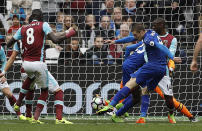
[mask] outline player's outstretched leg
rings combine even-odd
[[[118,110],[114,116],[112,116],[112,121],[115,122],[123,122],[123,120],[122,116],[125,115],[126,112],[132,107],[136,104],[140,102],[141,98],[141,91],[140,93],[139,88],[138,88],[134,90],[131,95],[130,95],[125,99],[123,103],[124,103],[122,107]]]
[[[141,113],[140,118],[135,122],[138,123],[145,123],[146,121],[145,117],[147,116],[148,106],[149,108],[149,101],[150,103],[149,98],[150,100],[149,95],[142,95],[141,98]]]
[[[166,104],[169,110],[168,117],[169,122],[173,124],[177,123],[176,122],[174,115],[174,107],[173,96],[165,95],[164,95]]]
[[[19,97],[17,101],[14,106],[14,110],[17,111],[21,110],[20,109],[21,104],[24,98],[29,90],[29,88],[31,84],[34,80],[35,79],[30,79],[28,76],[25,81],[23,83],[22,87],[20,91]]]
[[[184,115],[188,117],[191,122],[197,122],[197,120],[195,118],[189,111],[186,107],[186,106],[181,103],[178,101],[173,97],[173,101],[175,108],[176,109],[182,113]],[[156,92],[164,99],[165,99],[163,94],[160,88],[157,86],[155,89]]]
[[[113,111],[113,107],[115,107],[119,102],[121,100],[126,97],[129,93],[130,92],[130,88],[129,88],[125,86],[126,87],[124,87],[114,96],[112,100],[108,106],[105,106],[100,110],[95,113],[100,114],[104,114],[104,113]]]
[[[130,95],[124,100],[122,105],[112,117],[112,119],[111,117],[112,121],[117,123],[118,122],[124,122],[123,117],[122,118],[123,114],[125,117],[126,112],[132,107],[133,107],[135,103],[134,104],[133,99],[132,94]]]
[[[56,122],[54,123],[59,124],[74,124],[72,122],[65,120],[67,119],[62,118],[63,108],[64,99],[63,98],[64,95],[62,90],[60,89],[57,91],[55,91],[55,99],[54,103],[56,111]]]
[[[34,90],[29,90],[27,94],[26,95],[25,99],[26,109],[26,120],[31,121],[33,119],[32,114],[32,107],[34,94]]]
[[[124,87],[123,82],[122,80],[120,84],[120,89],[122,89]],[[121,103],[125,100],[123,98],[119,103]]]
[[[11,106],[14,106],[15,102],[16,104],[16,99],[13,95],[11,91],[8,87],[6,87],[2,89],[3,94],[7,97]],[[20,110],[16,111],[15,111],[20,121],[21,120],[26,120],[26,117],[21,114]]]
[[[121,83],[120,84],[120,88],[121,90],[130,79],[132,77],[129,75],[135,72],[133,71],[137,69],[134,69],[129,66],[127,65],[129,65],[127,60],[125,61],[124,62],[122,66],[122,74],[123,74]],[[124,101],[124,100],[123,98],[120,102],[120,103]]]
[[[114,96],[112,100],[108,106],[105,106],[100,110],[95,113],[100,114],[104,114],[102,113],[113,111],[113,107],[115,107],[119,102],[121,100],[125,98],[130,94],[133,89],[139,89],[139,87],[136,82],[136,78],[131,78],[129,82],[127,82],[126,86],[125,86]],[[138,92],[134,91],[133,92],[140,94]]]
[[[174,105],[176,109],[186,116],[188,117],[191,122],[198,122],[198,120],[196,120],[196,119],[189,111],[186,107],[186,106],[181,103],[174,98],[173,99]]]

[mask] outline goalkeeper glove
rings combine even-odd
[[[173,76],[173,72],[175,69],[175,65],[174,61],[170,59],[168,62],[169,75],[172,76]]]

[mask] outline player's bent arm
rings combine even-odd
[[[13,37],[8,41],[7,46],[7,47],[11,47],[13,44],[19,40],[21,40],[22,37],[21,32],[21,28],[19,28]]]
[[[169,49],[172,55],[175,56],[175,55],[177,48],[177,40],[178,39],[174,38],[173,39],[171,42],[170,48]],[[173,60],[169,60],[168,63],[168,68],[172,73],[174,71],[175,67],[175,62]],[[170,74],[171,76],[171,73]]]
[[[135,36],[127,36],[129,37],[125,37],[121,39],[117,40],[115,40],[115,43],[127,43],[136,41],[137,40],[133,37]]]
[[[192,61],[197,61],[197,58],[199,53],[202,49],[202,34],[201,32],[198,40],[195,46],[194,53],[193,52],[193,57]]]
[[[155,44],[154,43],[152,44],[156,46],[155,47],[159,48],[159,49],[165,53],[169,58],[173,60],[174,58],[174,57],[170,51],[167,47],[163,45],[158,43],[159,42],[155,42]],[[152,41],[150,41],[150,46],[151,44],[151,42],[154,42]]]
[[[7,60],[4,49],[2,48],[4,47],[1,47],[0,54],[0,58],[2,63],[1,70],[2,71],[3,71],[6,65],[7,61]]]
[[[16,42],[18,41],[16,40],[12,37],[7,43],[7,47],[10,47]]]
[[[125,56],[126,59],[130,54],[130,52],[136,50],[139,46],[143,44],[143,42],[141,41],[136,44],[133,44],[126,47]]]
[[[66,39],[67,38],[68,38],[76,34],[76,31],[72,28],[71,28],[67,30],[66,31],[61,33],[60,31],[59,34],[52,32],[51,32],[47,35],[49,39],[53,41],[53,43],[58,43]]]
[[[175,56],[175,55],[177,48],[177,40],[178,39],[174,38],[173,39],[171,42],[170,48],[169,49],[173,56]]]

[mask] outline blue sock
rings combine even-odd
[[[134,104],[133,99],[131,94],[130,96],[129,96],[124,100],[125,102],[123,107],[120,108],[116,113],[117,116],[121,116],[130,109],[130,108],[134,106]],[[128,101],[125,101],[126,99]]]
[[[150,101],[149,96],[150,95],[143,95],[141,98],[141,113],[140,117],[146,117],[147,115],[147,113]]]
[[[112,105],[114,108],[118,103],[119,101],[123,99],[129,94],[130,90],[131,89],[125,86],[114,96],[114,97],[112,101],[111,100],[110,105]]]
[[[131,98],[133,97],[131,93],[122,103],[125,104],[128,100],[133,99]]]

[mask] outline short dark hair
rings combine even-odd
[[[30,24],[33,20],[33,16],[31,15],[30,15],[28,21]]]
[[[144,25],[141,23],[137,23],[132,27],[132,31],[140,32],[141,31],[145,31]]]
[[[32,19],[33,20],[43,21],[43,14],[41,10],[39,9],[34,9],[32,12],[31,16],[30,16]],[[31,20],[31,19],[30,18],[30,20]]]
[[[162,18],[160,17],[156,19],[151,23],[162,24],[163,24],[164,28],[166,23],[165,20]]]

